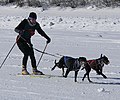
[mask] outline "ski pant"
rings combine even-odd
[[[36,59],[35,58],[33,48],[31,43],[31,46],[30,46],[24,41],[20,38],[17,42],[17,44],[19,48],[24,55],[22,62],[22,64],[25,68],[27,65],[28,58],[30,55],[31,63],[32,67],[35,68],[36,68]]]

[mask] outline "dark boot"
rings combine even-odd
[[[33,74],[36,75],[44,75],[41,71],[37,70],[37,68],[33,68]]]
[[[29,75],[29,73],[24,65],[22,65],[22,75]]]

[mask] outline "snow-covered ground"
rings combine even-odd
[[[56,76],[61,76],[61,70],[57,68],[53,71],[50,70],[54,65],[54,59],[59,60],[59,58],[43,54],[44,55],[38,69],[42,70],[46,74],[51,75],[55,75],[56,77],[41,77],[19,76],[16,75],[21,72],[21,63],[23,55],[19,50],[16,45],[13,50],[9,56],[5,63],[0,70],[0,100],[96,100],[94,99],[101,100],[120,100],[120,65],[119,61],[120,57],[120,26],[120,8],[111,9],[109,8],[97,10],[95,9],[73,9],[75,10],[69,8],[65,9],[55,8],[51,8],[42,13],[41,8],[26,8],[28,7],[20,8],[16,8],[13,6],[9,7],[0,7],[0,64],[2,63],[5,57],[12,46],[15,42],[16,35],[18,34],[14,32],[14,28],[19,24],[21,20],[28,17],[28,15],[31,11],[35,11],[38,15],[38,21],[45,32],[51,37],[52,41],[48,46],[46,52],[53,54],[60,57],[62,57],[57,54],[64,55],[68,55],[74,57],[84,56],[88,59],[92,59],[100,57],[101,53],[109,58],[110,63],[107,67],[105,64],[104,71],[105,75],[109,78],[105,79],[101,77],[103,76],[96,75],[95,71],[91,70],[90,76],[91,80],[96,83],[94,84],[88,82],[87,77],[83,83],[82,78],[85,72],[80,70],[78,77],[78,81],[76,84],[74,81],[74,72],[70,72],[68,78],[58,77]],[[32,37],[32,41],[35,46],[33,47],[43,51],[44,45],[45,47],[46,40],[37,34]],[[41,55],[39,52],[35,51],[36,60],[38,60]],[[30,59],[28,62],[28,71],[32,72],[31,68]]]

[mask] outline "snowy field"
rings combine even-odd
[[[42,71],[46,74],[56,76],[56,77],[39,77],[21,76],[16,75],[21,72],[21,63],[23,55],[19,50],[16,45],[8,58],[5,63],[0,70],[0,100],[96,100],[94,99],[101,100],[119,100],[120,98],[120,38],[120,8],[113,9],[109,8],[97,10],[98,9],[73,9],[75,10],[69,8],[65,9],[56,8],[52,8],[43,12],[42,12],[41,8],[26,8],[28,7],[20,8],[16,8],[13,6],[10,7],[0,7],[0,64],[2,63],[8,52],[15,42],[16,35],[18,34],[14,32],[14,28],[19,24],[21,20],[28,17],[28,15],[31,11],[35,11],[38,15],[38,21],[45,32],[51,37],[52,41],[48,46],[46,52],[56,55],[58,58],[44,54],[44,55],[38,69]],[[96,83],[88,83],[87,77],[83,83],[82,78],[85,72],[80,70],[78,77],[78,81],[76,84],[74,81],[74,72],[70,72],[68,78],[58,77],[57,76],[61,76],[61,70],[57,68],[53,71],[50,70],[54,65],[54,60],[59,60],[60,55],[66,55],[74,57],[84,56],[88,59],[92,59],[99,58],[101,54],[105,55],[110,59],[110,64],[104,67],[103,71],[108,78],[104,79],[102,76],[96,75],[95,71],[91,70],[90,76],[91,80]],[[37,33],[32,37],[32,41],[34,45],[34,47],[42,51],[47,41],[43,38]],[[42,53],[35,51],[36,60],[38,60]],[[30,73],[32,72],[31,67],[30,60],[29,58],[28,65],[28,70]]]

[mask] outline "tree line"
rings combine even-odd
[[[50,6],[49,7],[53,6],[68,7],[74,8],[81,7],[89,6],[93,6],[93,5],[97,7],[102,7],[100,8],[105,7],[116,7],[120,6],[120,0],[0,0],[0,5],[6,5],[12,3],[10,4],[14,4],[21,7],[23,6],[27,6],[40,7],[46,6],[46,7]]]

